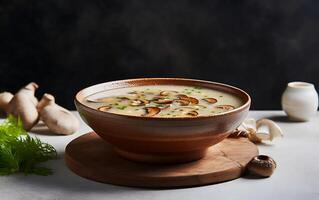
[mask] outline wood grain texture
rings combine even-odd
[[[164,188],[197,186],[221,182],[231,180],[240,177],[245,167],[252,157],[258,155],[258,150],[256,146],[244,138],[233,139],[231,138],[226,139],[214,146],[209,148],[207,154],[203,159],[196,161],[182,164],[168,165],[153,165],[134,162],[122,158],[116,154],[108,144],[93,132],[92,132],[75,139],[67,145],[65,153],[65,161],[68,167],[75,173],[83,177],[100,182],[126,186],[145,187]]]

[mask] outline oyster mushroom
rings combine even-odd
[[[129,104],[132,106],[141,106],[145,105],[149,103],[149,101],[142,99],[134,99],[136,100],[131,100],[133,101]]]
[[[157,114],[161,111],[161,109],[157,107],[145,107],[145,109],[146,113],[141,116],[147,117],[151,117]]]
[[[271,157],[264,155],[260,155],[255,157],[248,163],[247,168],[247,170],[250,174],[259,176],[264,177],[270,177],[273,173],[276,168],[276,163]]]
[[[230,135],[233,137],[246,137],[251,141],[255,143],[260,143],[264,141],[271,141],[275,138],[278,137],[282,137],[283,135],[281,128],[273,121],[268,119],[260,119],[256,121],[255,119],[245,119],[243,123]]]
[[[227,111],[235,109],[235,107],[231,105],[219,105],[214,108],[222,109]]]
[[[112,108],[109,106],[102,106],[96,109],[103,112],[106,112],[110,109]]]
[[[217,103],[217,99],[213,98],[203,98],[205,99],[201,99],[211,104]]]
[[[273,121],[268,119],[259,119],[258,121],[257,119],[256,126],[257,130],[256,133],[257,137],[261,140],[267,140],[271,141],[275,138],[277,137],[281,137],[283,136],[281,128]],[[264,133],[265,131],[266,133],[266,134]],[[270,134],[267,134],[268,133]]]

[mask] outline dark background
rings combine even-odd
[[[90,85],[111,80],[141,77],[184,77],[202,79],[227,83],[242,88],[251,94],[253,100],[252,109],[280,109],[280,97],[288,81],[299,80],[311,82],[318,85],[319,80],[319,1],[271,0],[264,1],[250,0],[233,1],[221,0],[194,1],[160,0],[155,1],[149,0],[86,0],[1,0],[0,8],[0,89],[14,92],[20,87],[30,81],[36,81],[41,87],[37,93],[38,98],[45,92],[53,93],[61,105],[74,109],[73,98],[77,90]]]

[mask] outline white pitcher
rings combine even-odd
[[[318,95],[313,84],[304,82],[292,82],[288,83],[287,87],[282,96],[282,107],[285,112],[288,116],[290,118],[293,120],[298,121],[308,121],[317,112],[318,104]]]

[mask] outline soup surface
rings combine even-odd
[[[216,90],[206,88],[186,86],[164,85],[141,86],[126,88],[102,91],[89,96],[84,100],[84,104],[92,108],[105,112],[127,115],[164,118],[185,117],[210,116],[228,111],[240,107],[243,103],[239,98],[234,95]]]

